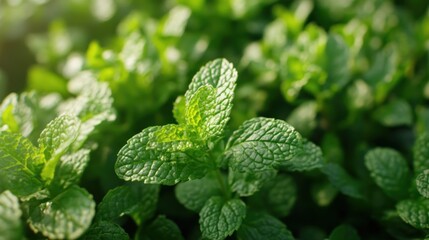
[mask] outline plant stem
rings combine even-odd
[[[231,193],[229,189],[226,185],[225,183],[221,172],[220,169],[216,169],[218,170],[215,170],[215,174],[221,188],[221,190],[223,193],[226,199],[229,199],[230,197],[230,193]]]

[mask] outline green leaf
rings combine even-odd
[[[250,196],[261,189],[263,185],[275,177],[277,173],[277,171],[273,169],[263,171],[255,172],[241,172],[230,169],[228,177],[228,181],[232,191],[237,192],[241,197]]]
[[[237,72],[231,63],[224,59],[217,59],[208,63],[200,69],[193,78],[185,95],[187,106],[188,106],[201,87],[209,85],[215,89],[215,93],[213,97],[213,103],[207,103],[214,107],[211,109],[207,123],[208,130],[207,134],[211,137],[221,135],[229,119],[235,87],[236,86]],[[205,95],[206,94],[201,93],[199,94]]]
[[[189,18],[191,14],[191,10],[190,9],[186,7],[181,5],[178,5],[171,9],[162,21],[160,25],[162,35],[164,36],[173,37],[180,37],[182,36],[184,32]]]
[[[342,240],[346,239],[349,240],[360,240],[360,238],[356,230],[352,227],[348,225],[344,224],[335,228],[332,232],[329,237],[329,240]]]
[[[418,174],[429,168],[429,134],[425,133],[424,133],[417,138],[413,148],[414,166],[414,170],[416,174]]]
[[[60,158],[59,162],[56,167],[54,177],[51,184],[52,184],[56,187],[60,187],[60,188],[64,189],[74,184],[78,183],[90,159],[89,156],[90,150],[86,149],[82,149],[74,153],[65,155]]]
[[[10,94],[5,98],[0,107],[0,125],[7,125],[9,131],[20,133],[25,137],[29,137],[33,131],[35,127],[36,116],[36,109],[39,109],[42,104],[38,102],[37,95],[33,92],[25,92],[19,95],[14,93]]]
[[[214,196],[220,196],[222,193],[218,182],[214,178],[207,174],[203,179],[197,179],[190,181],[178,184],[175,189],[175,194],[178,201],[188,209],[193,211],[198,212],[202,209],[207,200]]]
[[[404,125],[411,125],[413,122],[413,115],[411,107],[405,100],[400,99],[396,99],[391,101],[384,105],[376,109],[373,114],[374,118],[383,125],[389,127],[399,126]]]
[[[46,181],[50,181],[54,177],[55,171],[56,166],[61,156],[65,154],[66,152],[76,139],[78,137],[80,125],[80,121],[75,116],[67,115],[62,115],[51,121],[43,131],[40,136],[38,141],[39,147],[44,154],[45,158],[47,162],[42,172],[42,178]]]
[[[18,198],[9,191],[5,191],[2,193],[0,193],[0,239],[18,240],[23,239],[23,231],[21,221],[21,217],[22,213],[19,204]]]
[[[140,183],[133,183],[117,187],[109,191],[104,197],[100,204],[98,205],[97,210],[96,220],[101,221],[112,221],[126,214],[131,216],[139,223],[150,218],[154,214],[158,202],[159,190],[160,189],[158,185],[148,185]]]
[[[398,203],[396,207],[398,213],[402,220],[416,228],[423,229],[429,229],[429,199],[407,199],[409,200],[404,200]]]
[[[58,195],[50,201],[41,204],[32,211],[29,221],[31,229],[36,232],[40,232],[45,236],[52,239],[58,239],[69,238],[67,239],[77,238],[83,234],[89,227],[95,212],[95,203],[90,194],[86,190],[73,185],[72,187]]]
[[[45,160],[41,155],[36,147],[34,147],[30,141],[19,134],[4,131],[0,131],[0,179],[1,177],[0,186],[3,188],[8,189],[15,195],[19,197],[30,195],[36,192],[42,188],[43,184],[39,177]]]
[[[151,223],[146,227],[142,228],[141,231],[143,234],[137,239],[144,240],[183,240],[185,239],[182,234],[178,226],[171,220],[162,215],[160,215]]]
[[[261,190],[249,198],[248,206],[252,208],[260,210],[264,209],[271,214],[278,217],[284,217],[288,215],[295,203],[297,198],[297,193],[296,184],[290,176],[284,175],[278,175],[273,179],[265,184]]]
[[[174,117],[176,120],[178,124],[186,124],[186,100],[184,96],[181,96],[177,97],[174,103],[173,112]]]
[[[362,186],[358,181],[350,176],[340,165],[333,163],[327,163],[321,170],[328,178],[332,185],[339,190],[344,194],[356,198],[363,198]]]
[[[303,146],[302,150],[297,153],[291,160],[283,163],[281,166],[290,171],[309,171],[317,168],[321,168],[324,163],[324,159],[323,154],[321,150],[318,146],[311,142],[306,139],[303,139]]]
[[[200,213],[200,218],[199,222],[201,231],[204,237],[215,240],[223,239],[230,235],[239,228],[242,222],[246,215],[246,205],[242,200],[238,199],[233,199],[226,201],[220,197],[216,196],[209,199],[201,210]]]
[[[291,112],[287,119],[287,122],[295,128],[298,132],[304,136],[309,136],[314,129],[316,128],[317,124],[317,119],[316,121],[317,113],[317,103],[314,101],[308,101],[301,104]]]
[[[200,178],[204,176],[208,169],[207,162],[207,157],[201,145],[194,143],[187,135],[184,127],[177,125],[166,125],[146,128],[140,133],[132,137],[123,148],[119,151],[117,161],[115,165],[116,174],[121,178],[128,181],[142,181],[146,183],[168,184],[171,185],[180,182]]]
[[[217,127],[214,128],[212,127],[217,125],[219,120],[216,116],[216,112],[215,97],[216,91],[211,85],[207,85],[199,88],[197,92],[187,101],[185,114],[186,120],[186,124],[195,131],[196,130],[200,139],[205,140],[210,137],[215,136],[220,133]]]
[[[265,239],[276,240],[295,240],[292,234],[282,222],[276,218],[268,214],[256,212],[248,211],[246,217],[237,232],[238,239],[253,240]]]
[[[336,34],[330,33],[327,40],[325,52],[325,55],[327,59],[326,72],[328,73],[328,77],[326,83],[322,86],[326,89],[332,93],[338,92],[340,90],[350,81],[349,54],[349,49],[341,36]]]
[[[113,240],[111,239],[120,240],[126,240],[130,239],[130,238],[126,232],[118,225],[114,223],[105,221],[101,221],[93,224],[85,233],[81,238],[78,239],[83,240],[90,240],[94,239],[103,240]]]
[[[230,138],[226,147],[225,158],[229,161],[229,165],[235,170],[249,172],[263,171],[275,168],[287,161],[291,160],[302,147],[301,138],[300,134],[294,130],[294,128],[282,120],[258,117],[247,121],[242,124],[239,129],[234,132]]]
[[[405,159],[396,151],[392,149],[384,148],[377,148],[372,150],[365,155],[365,165],[370,170],[371,176],[375,182],[386,194],[395,199],[400,199],[404,198],[408,196],[408,189],[410,185],[411,181],[409,168],[407,164]]]
[[[113,100],[112,93],[107,83],[103,82],[98,82],[95,76],[89,72],[82,72],[69,81],[68,90],[73,94],[77,95],[77,97],[68,101],[63,103],[60,107],[61,112],[70,114],[78,117],[82,123],[78,138],[74,144],[74,148],[79,148],[94,129],[95,127],[104,122],[112,121],[116,119],[116,114],[113,105]]]
[[[59,93],[63,95],[67,95],[67,86],[66,81],[59,76],[45,68],[41,66],[34,66],[30,68],[28,75],[28,85],[29,89],[35,90],[42,93],[48,93],[52,92]]]
[[[417,175],[416,180],[416,186],[419,193],[426,198],[429,198],[429,169],[428,169]]]
[[[52,159],[58,158],[62,156],[77,137],[79,131],[80,123],[79,119],[74,116],[65,114],[67,115],[62,115],[53,120],[49,123],[41,134],[38,141],[39,147],[44,153],[45,157],[48,161]]]
[[[375,53],[375,57],[372,63],[366,73],[363,77],[366,82],[370,85],[373,91],[375,102],[379,103],[383,101],[391,90],[398,82],[403,71],[399,63],[400,61],[400,55],[397,48],[396,49],[393,45],[389,45],[382,50]]]

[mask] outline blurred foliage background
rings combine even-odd
[[[94,154],[83,183],[99,201],[111,187],[120,184],[112,170],[117,152],[127,139],[147,126],[172,122],[171,107],[177,95],[183,94],[190,79],[203,64],[215,58],[223,57],[234,63],[240,73],[230,128],[234,129],[245,120],[255,116],[264,116],[284,119],[297,128],[301,134],[321,146],[327,162],[338,164],[360,183],[353,191],[319,173],[293,174],[298,189],[296,205],[286,219],[289,228],[302,239],[318,239],[314,236],[323,236],[341,222],[352,223],[363,235],[364,239],[386,239],[390,236],[421,236],[421,232],[399,224],[397,216],[386,216],[382,210],[389,209],[394,202],[375,188],[362,161],[364,154],[373,146],[393,147],[409,158],[415,138],[429,130],[429,4],[427,0],[299,0],[291,1],[269,0],[70,0],[0,0],[0,100],[9,93],[34,90],[42,94],[58,94],[64,98],[70,97],[66,82],[83,69],[96,74],[98,81],[107,82],[112,90],[118,118],[114,124],[101,130],[97,139],[100,146]],[[177,206],[161,199],[160,207],[176,220],[190,218]],[[167,188],[160,193],[173,198],[171,189]]]

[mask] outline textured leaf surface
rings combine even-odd
[[[240,171],[263,171],[275,168],[287,161],[291,160],[302,147],[301,138],[300,134],[294,130],[294,128],[285,122],[280,120],[258,117],[260,118],[254,118],[243,123],[241,127],[233,133],[227,145],[226,157],[229,161],[230,166],[234,169]]]
[[[171,220],[162,215],[156,218],[150,225],[143,229],[143,236],[139,236],[139,239],[144,240],[184,240],[184,238],[178,226]]]
[[[159,190],[159,185],[149,185],[141,183],[130,183],[132,184],[123,185],[109,191],[104,197],[100,204],[98,205],[96,218],[97,220],[112,221],[126,214],[132,216],[139,222],[146,220],[154,214],[158,202]]]
[[[49,123],[46,128],[42,132],[38,141],[40,147],[44,154],[47,161],[42,173],[42,177],[45,179],[52,179],[55,171],[56,166],[60,157],[65,153],[78,136],[79,132],[80,125],[80,121],[75,116],[69,115],[61,115]]]
[[[344,224],[337,227],[333,230],[329,237],[329,240],[342,240],[346,239],[349,240],[360,240],[360,238],[356,230],[352,227]]]
[[[242,200],[238,199],[232,199],[228,201],[223,200],[221,197],[216,196],[209,199],[201,210],[199,223],[200,223],[200,228],[204,237],[216,240],[225,238],[230,235],[239,228],[242,222],[246,215],[246,205]]]
[[[185,181],[203,177],[207,170],[207,163],[205,154],[200,145],[196,144],[189,139],[186,134],[185,128],[179,125],[167,125],[159,127],[150,127],[145,129],[140,133],[132,137],[123,148],[119,151],[117,161],[115,167],[116,174],[121,178],[125,180],[138,181],[142,181],[146,183],[175,184],[181,181]]]
[[[398,203],[396,207],[398,213],[401,218],[407,223],[417,228],[422,229],[429,229],[429,199],[411,199],[409,200],[405,200]]]
[[[4,131],[0,131],[0,175],[1,180],[0,184],[3,188],[8,189],[14,194],[20,197],[32,194],[40,190],[43,185],[39,177],[38,177],[42,169],[44,163],[44,159],[30,141],[19,134]]]
[[[303,146],[302,150],[297,152],[296,156],[293,157],[290,161],[284,162],[283,166],[290,171],[307,171],[322,167],[324,163],[324,159],[322,151],[318,146],[304,138],[303,142]]]
[[[292,234],[282,222],[276,218],[270,215],[265,213],[261,213],[253,212],[248,211],[245,219],[242,224],[237,233],[238,239],[249,240],[269,239],[272,240],[295,240]]]
[[[112,93],[107,83],[97,81],[94,75],[88,72],[83,72],[78,75],[69,81],[68,90],[72,93],[77,95],[76,98],[64,103],[61,107],[62,112],[66,112],[78,117],[82,122],[79,134],[74,144],[75,148],[79,148],[96,126],[106,121],[113,121],[116,117],[115,111],[113,107],[113,100]]]
[[[408,194],[408,188],[410,184],[410,172],[407,164],[404,158],[396,151],[392,149],[384,148],[376,148],[367,153],[365,157],[365,165],[370,170],[371,176],[375,182],[385,193],[393,198],[398,199],[406,197]]]
[[[188,182],[180,183],[176,186],[175,193],[178,201],[188,209],[193,211],[198,212],[202,209],[207,200],[213,196],[221,196],[221,190],[217,181],[208,175],[201,179],[196,179]]]
[[[429,170],[425,170],[425,171],[419,174],[416,178],[416,186],[419,193],[426,198],[429,198]]]
[[[220,134],[223,129],[219,129],[217,125],[220,119],[216,118],[216,112],[215,97],[216,91],[211,85],[207,85],[199,88],[197,91],[187,103],[185,117],[186,115],[186,124],[197,131],[200,139],[206,139],[206,138]]]
[[[79,130],[80,124],[79,120],[75,117],[71,115],[61,115],[49,123],[41,134],[39,140],[38,139],[39,147],[44,151],[46,159],[50,160],[49,159],[57,157],[63,154],[71,144],[76,138]]]
[[[329,179],[329,180],[333,186],[339,190],[344,194],[355,198],[363,198],[362,187],[358,181],[350,176],[342,167],[337,164],[332,163],[328,163],[330,164],[326,164],[322,169],[322,171]]]
[[[208,63],[200,69],[193,78],[185,95],[186,101],[188,106],[201,87],[209,85],[215,89],[215,93],[214,96],[210,96],[213,102],[208,104],[214,107],[212,108],[209,114],[210,117],[207,124],[210,136],[213,136],[221,134],[229,119],[237,77],[237,72],[231,63],[224,59],[217,59]]]
[[[51,183],[57,187],[60,187],[64,189],[74,184],[78,183],[90,159],[89,156],[90,150],[86,149],[82,149],[74,153],[62,156],[57,165],[56,168],[54,177]]]
[[[35,232],[40,232],[45,236],[52,239],[77,238],[83,234],[89,227],[95,212],[95,203],[90,194],[85,190],[79,187],[73,186],[60,194],[50,201],[41,204],[35,209],[32,212],[29,220],[30,226]]]
[[[105,221],[101,221],[96,223],[92,225],[91,226],[80,239],[83,240],[91,240],[95,239],[102,240],[113,240],[111,239],[120,240],[126,240],[130,239],[127,233],[118,225],[114,223]]]
[[[23,239],[23,233],[21,221],[21,217],[22,213],[19,204],[18,198],[9,191],[5,191],[2,193],[0,193],[0,239],[5,239],[5,240],[9,239],[13,240],[18,239]]]
[[[415,143],[413,148],[414,166],[414,170],[416,174],[418,174],[429,168],[429,134],[425,133],[424,133],[418,137]]]
[[[297,198],[297,193],[296,184],[290,176],[284,175],[279,175],[264,185],[262,189],[258,192],[249,198],[248,205],[255,209],[261,210],[264,209],[274,216],[283,217],[287,216],[291,210],[295,203]]]
[[[228,180],[232,191],[237,192],[241,196],[250,196],[261,189],[263,185],[276,176],[277,171],[273,169],[263,171],[255,172],[241,172],[230,169],[229,171]]]

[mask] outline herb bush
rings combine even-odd
[[[425,1],[362,0],[340,1],[309,0],[283,1],[206,0],[121,1],[117,0],[17,1],[7,0],[0,3],[0,239],[295,239],[306,240],[329,239],[429,239],[429,4]]]

